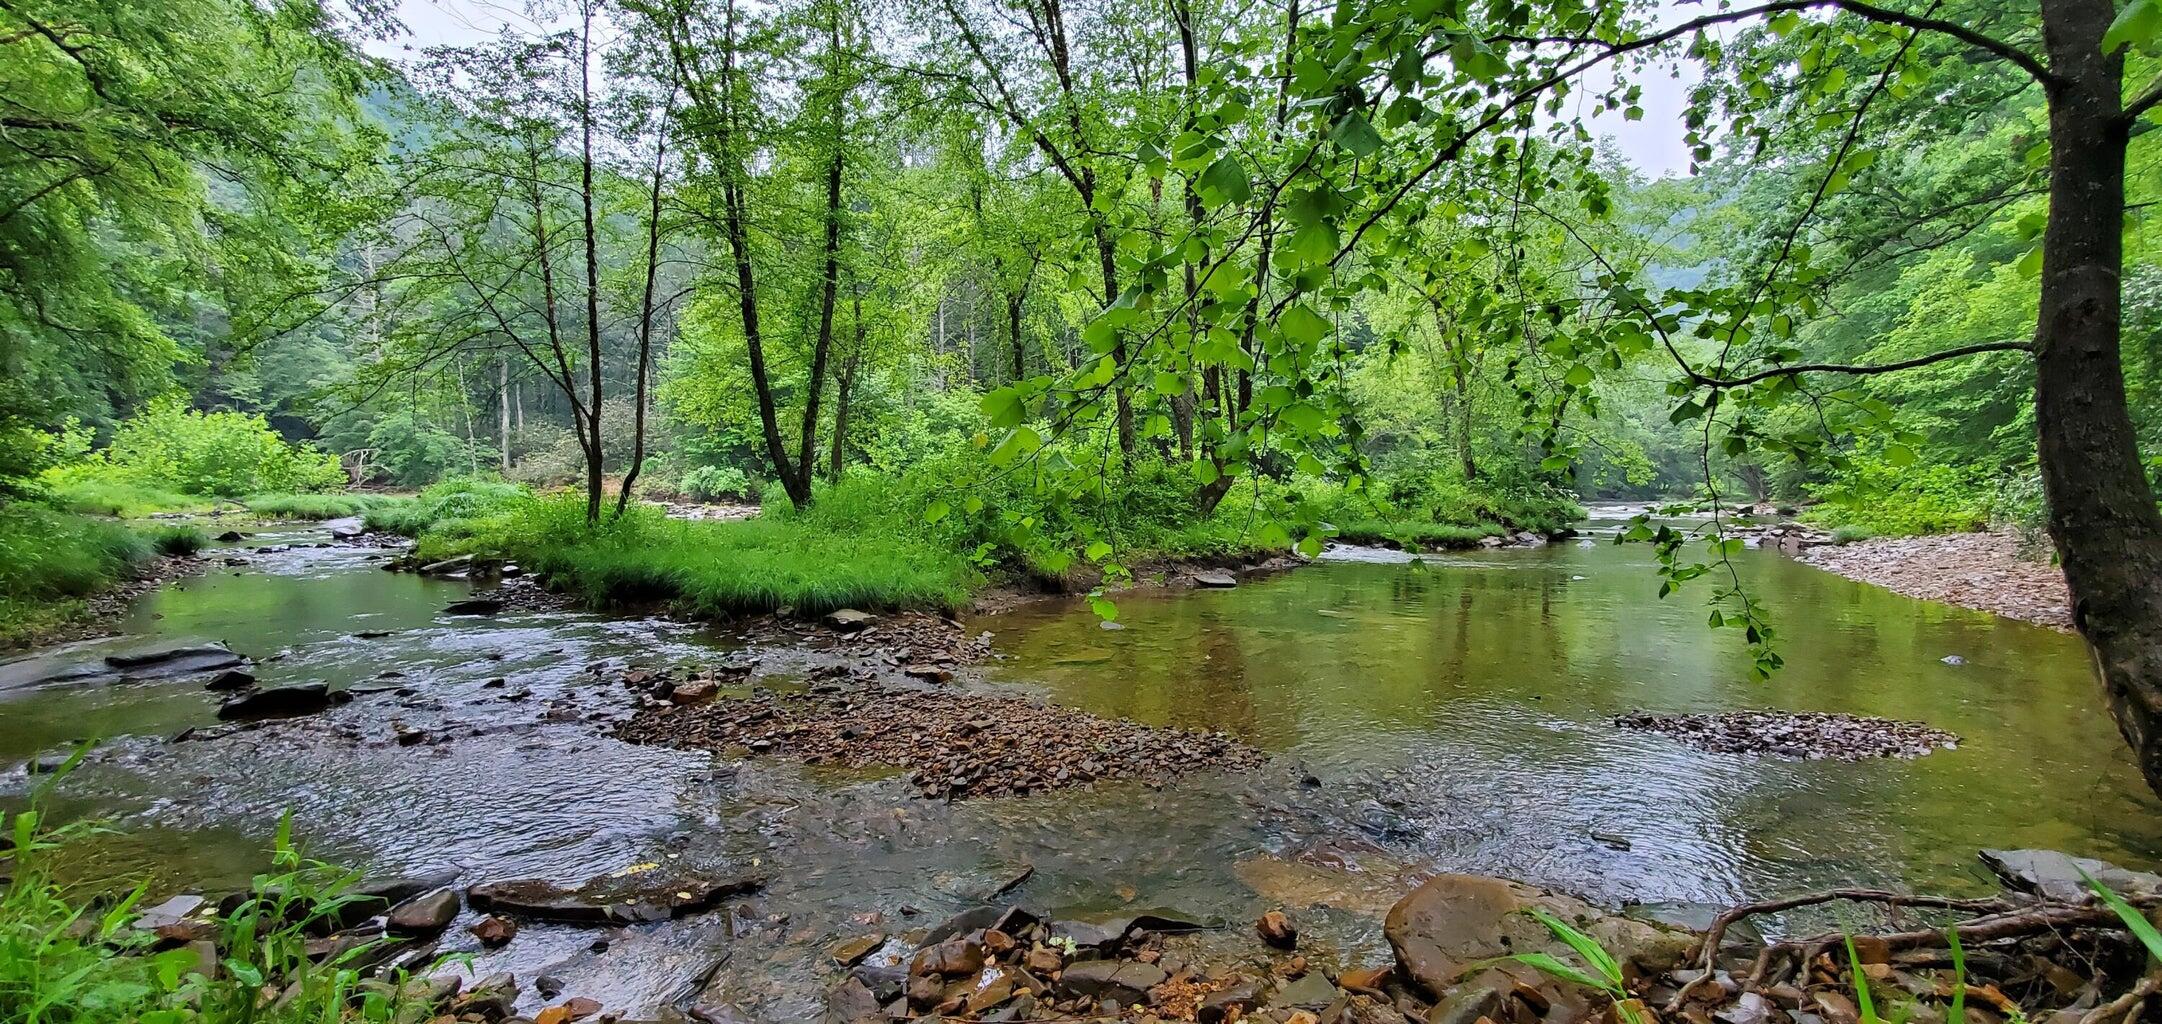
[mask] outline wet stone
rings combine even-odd
[[[1743,711],[1714,714],[1658,714],[1638,711],[1615,718],[1617,727],[1664,736],[1713,753],[1750,754],[1809,760],[1829,759],[1850,761],[1879,757],[1913,758],[1956,746],[1959,737],[1921,723],[1847,714],[1800,712]]]
[[[1073,964],[1065,969],[1058,982],[1061,989],[1071,995],[1084,996],[1102,1001],[1112,1000],[1129,1005],[1146,1001],[1148,991],[1166,980],[1167,973],[1155,966],[1132,961],[1112,960],[1096,960]]]

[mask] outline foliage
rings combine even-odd
[[[1821,502],[1807,511],[1805,520],[1836,528],[1851,527],[1877,535],[1897,536],[1970,531],[1989,523],[1997,487],[1969,470],[1942,464],[1923,466],[1899,462],[1876,455],[1851,458],[1834,479],[1814,489]]]
[[[372,510],[398,504],[408,499],[388,495],[359,493],[333,493],[329,494],[251,494],[240,499],[239,503],[252,514],[265,518],[307,520],[327,520],[360,516]]]
[[[677,489],[690,498],[700,501],[712,501],[727,498],[743,498],[756,500],[760,491],[742,470],[734,467],[701,466],[684,474],[677,483]]]
[[[403,486],[422,486],[451,475],[474,473],[497,460],[497,452],[473,443],[407,410],[385,416],[377,421],[366,439],[375,454],[370,464],[379,478]]]
[[[160,555],[175,556],[193,556],[208,544],[208,538],[202,530],[193,526],[166,525],[156,527],[149,531],[148,536],[153,549]]]
[[[1498,959],[1505,961],[1520,962],[1561,979],[1603,992],[1613,1000],[1617,1013],[1626,1024],[1645,1024],[1645,1016],[1634,1001],[1619,963],[1592,937],[1548,912],[1534,908],[1526,911],[1542,923],[1554,936],[1570,946],[1590,969],[1589,973],[1544,952],[1516,954]]]
[[[139,886],[104,908],[70,895],[51,878],[50,863],[63,843],[86,826],[49,827],[34,803],[32,809],[0,817],[12,842],[13,873],[0,894],[0,1019],[27,1024],[92,1024],[120,1020],[154,1024],[236,1024],[243,1021],[277,1024],[350,1020],[360,1024],[384,1024],[405,1009],[396,977],[380,987],[362,989],[351,963],[367,952],[365,946],[318,965],[307,956],[308,930],[336,915],[357,875],[304,859],[291,842],[289,818],[279,825],[270,873],[257,876],[245,898],[217,921],[220,960],[206,966],[189,946],[156,952],[154,935],[134,927],[136,908],[148,890]]]
[[[0,503],[0,646],[19,646],[80,612],[82,599],[113,586],[156,552],[150,537],[117,523],[65,513],[33,502]]]
[[[48,471],[49,482],[63,491],[94,481],[104,480],[192,495],[235,497],[249,493],[313,491],[341,486],[345,478],[336,458],[284,440],[260,415],[190,410],[173,401],[162,401],[120,425],[109,446],[82,461]]]
[[[376,505],[364,511],[364,522],[369,529],[386,531],[416,538],[425,530],[450,522],[491,514],[511,500],[528,496],[530,492],[518,485],[476,477],[456,477],[430,486],[413,499]]]

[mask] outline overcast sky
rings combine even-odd
[[[1611,140],[1624,159],[1650,177],[1686,174],[1689,156],[1683,141],[1682,117],[1691,80],[1674,80],[1665,70],[1653,69],[1641,74],[1643,120],[1627,122],[1616,113],[1591,117],[1592,132]],[[470,44],[493,36],[507,23],[528,31],[539,28],[527,14],[525,0],[400,0],[398,15],[410,31],[404,38],[370,43],[369,51],[394,60],[429,46]],[[1578,90],[1576,98],[1587,98],[1593,89]],[[1584,84],[1595,87],[1605,83],[1594,78]],[[1669,0],[1669,10],[1682,5],[1676,0]]]

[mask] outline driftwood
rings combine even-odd
[[[2121,926],[2122,922],[2109,907],[2089,902],[2072,903],[2025,897],[1962,899],[1863,889],[1837,889],[1735,906],[1716,917],[1692,953],[1702,973],[1688,982],[1664,1005],[1667,1013],[1677,1013],[1700,985],[1711,983],[1717,972],[1717,953],[1728,929],[1752,916],[1835,902],[1872,903],[1890,907],[1916,907],[1957,911],[1977,915],[1941,929],[1925,929],[1854,937],[1891,952],[1948,947],[1947,933],[1955,930],[1962,942],[1981,942],[2022,937],[2068,928]],[[1790,963],[1797,974],[1806,974],[1809,965],[1850,938],[1845,933],[1829,933],[1810,937],[1769,943],[1757,956],[1746,982],[1755,989],[1776,982]],[[2151,976],[2113,1002],[2090,1013],[2081,1024],[2108,1024],[2144,1007],[2146,1000],[2162,990],[2162,978]],[[2136,905],[2149,906],[2159,901],[2153,897],[2132,900]]]

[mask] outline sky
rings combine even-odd
[[[1592,116],[1588,121],[1594,134],[1609,140],[1623,159],[1649,178],[1686,175],[1690,157],[1684,141],[1683,113],[1692,79],[1674,79],[1665,69],[1653,68],[1640,73],[1642,120],[1630,122],[1616,112]],[[367,49],[376,56],[397,60],[428,46],[469,44],[495,36],[506,23],[528,31],[540,27],[527,15],[525,0],[399,0],[398,15],[409,31],[403,38],[371,42]],[[1676,16],[1686,12],[1682,0],[1666,0],[1664,13]],[[1606,83],[1593,77],[1583,84],[1596,88]],[[1590,96],[1592,88],[1578,90],[1579,98]]]

